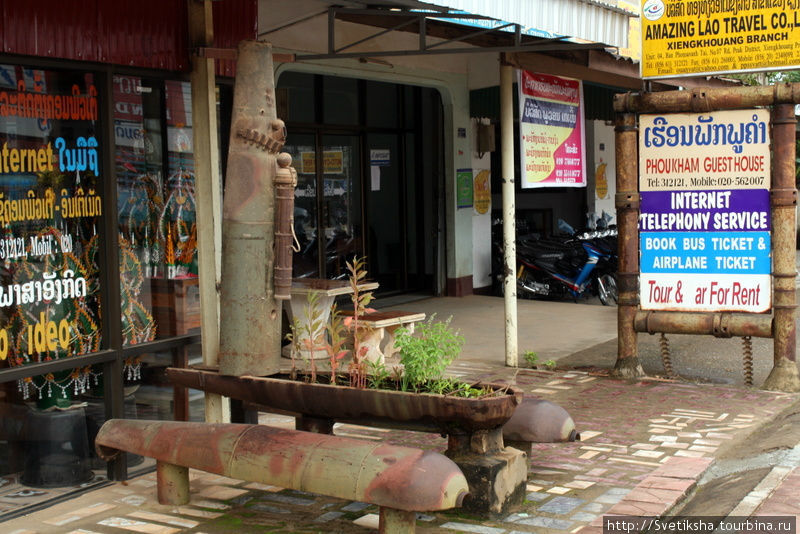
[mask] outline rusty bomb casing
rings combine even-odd
[[[239,46],[223,212],[222,272],[220,294],[220,336],[219,367],[221,373],[234,376],[249,375],[262,376],[278,373],[280,360],[281,306],[273,291],[275,194],[274,181],[277,169],[276,157],[285,140],[284,123],[276,118],[271,47],[267,42],[243,41]]]
[[[96,436],[96,448],[99,456],[107,460],[112,458],[122,450],[153,458],[162,463],[196,469],[233,478],[370,503],[406,511],[426,511],[441,510],[459,506],[468,492],[467,481],[458,466],[445,456],[435,452],[341,437],[282,429],[262,425],[222,424],[114,419],[106,422]]]
[[[504,440],[520,442],[546,443],[576,441],[580,436],[576,430],[574,422],[568,412],[558,405],[549,401],[531,398],[525,398],[515,411],[511,418],[503,427],[503,436]]]

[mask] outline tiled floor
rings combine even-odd
[[[486,520],[460,511],[420,515],[419,532],[521,533],[571,533],[587,528],[608,510],[646,510],[650,501],[666,501],[679,497],[695,479],[682,478],[680,458],[686,459],[685,470],[696,459],[706,464],[726,444],[744,436],[797,398],[793,395],[724,386],[698,385],[658,380],[630,382],[609,379],[603,372],[573,371],[525,371],[514,373],[508,369],[472,363],[453,367],[455,374],[493,381],[513,379],[526,393],[558,403],[571,414],[583,439],[578,443],[535,444],[525,503],[508,514]],[[24,519],[11,520],[3,525],[12,534],[55,532],[107,533],[134,532],[158,533],[189,532],[366,532],[377,525],[377,507],[193,472],[191,504],[181,507],[160,506],[155,501],[154,474],[98,490]],[[447,442],[438,435],[337,424],[336,434],[444,451]],[[291,418],[263,413],[262,424],[293,426]],[[673,470],[666,476],[659,475],[666,465]],[[0,502],[9,498],[6,491],[0,490]]]

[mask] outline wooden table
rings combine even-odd
[[[331,308],[337,296],[351,294],[352,290],[349,280],[339,280],[300,278],[292,280],[291,295],[286,311],[290,321],[296,320],[301,326],[297,341],[301,347],[299,351],[301,356],[306,359],[311,358],[311,353],[304,348],[308,339],[313,339],[319,341],[318,345],[322,346],[326,332],[325,327],[330,319]],[[358,285],[360,291],[369,291],[377,289],[379,285],[377,282],[364,282]],[[323,349],[313,353],[313,359],[325,359],[329,356]],[[288,358],[293,347],[284,348],[283,355]],[[316,321],[316,325],[312,329],[312,321]],[[317,295],[314,303],[312,295]]]

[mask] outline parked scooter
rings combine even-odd
[[[600,217],[593,213],[588,215],[588,230],[577,237],[588,240],[604,254],[598,259],[598,263],[593,272],[593,277],[595,281],[595,291],[603,305],[617,304],[618,294],[616,280],[616,274],[618,267],[618,234],[616,225],[611,225],[612,216],[603,211]]]
[[[595,229],[577,234],[572,227],[563,220],[559,220],[559,229],[566,235],[544,238],[535,233],[517,239],[517,295],[524,298],[546,298],[557,299],[571,296],[576,299],[596,294],[603,305],[614,305],[617,300],[617,288],[614,274],[616,270],[616,230],[611,228]]]

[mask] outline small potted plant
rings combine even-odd
[[[343,318],[339,311],[334,309],[329,323],[324,326],[327,336],[303,336],[303,327],[317,333],[321,327],[312,313],[306,326],[294,323],[290,337],[295,341],[302,337],[308,339],[302,348],[296,343],[291,375],[268,377],[242,377],[224,376],[212,371],[201,371],[189,369],[168,369],[168,377],[178,385],[204,390],[274,408],[302,414],[310,417],[349,420],[367,417],[374,421],[401,424],[424,425],[442,432],[498,427],[510,418],[523,393],[506,385],[468,384],[445,376],[445,370],[460,353],[464,339],[450,327],[450,320],[438,323],[434,317],[419,325],[414,335],[407,329],[398,329],[396,344],[400,350],[400,367],[392,373],[383,364],[370,363],[364,356],[363,338],[370,333],[361,321],[373,299],[372,292],[359,290],[359,283],[366,279],[363,259],[354,259],[348,266],[353,306],[352,314]],[[300,372],[295,364],[296,355],[302,349],[308,353],[327,352],[332,373],[320,373],[311,357],[309,373]],[[346,372],[339,373],[346,355],[350,358]],[[348,332],[352,347],[347,351],[343,345]]]

